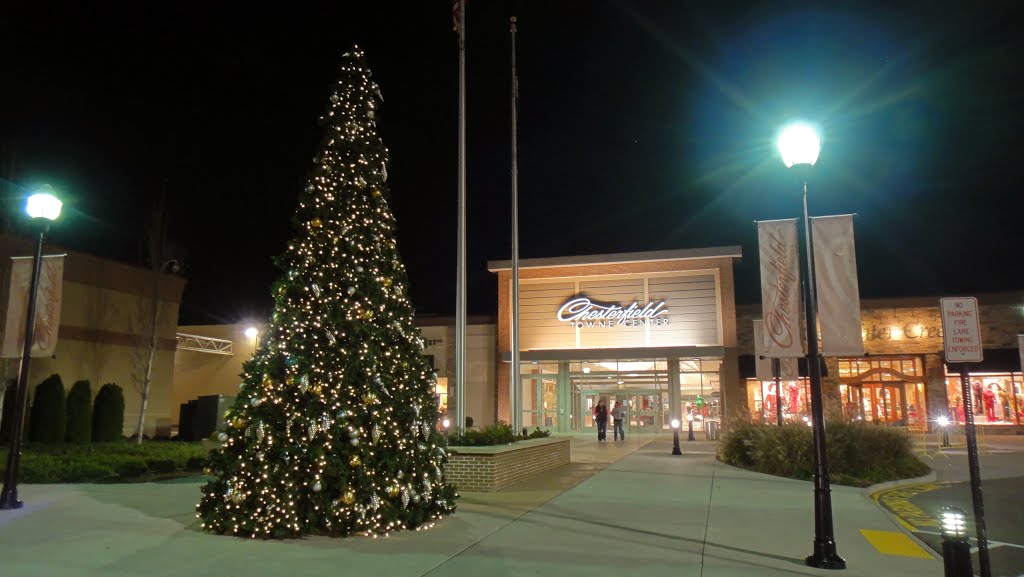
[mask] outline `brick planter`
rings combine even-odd
[[[542,438],[523,441],[508,445],[480,447],[449,447],[449,458],[446,469],[447,479],[461,491],[495,492],[513,485],[542,472],[570,462],[570,438]]]

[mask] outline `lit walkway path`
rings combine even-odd
[[[22,496],[33,505],[24,511],[0,513],[0,553],[4,577],[123,576],[212,576],[223,577],[376,575],[390,577],[427,575],[435,577],[550,575],[564,577],[610,574],[625,576],[837,575],[805,568],[801,559],[812,547],[811,485],[743,472],[715,463],[710,443],[686,443],[684,457],[671,457],[669,440],[633,438],[623,444],[603,444],[581,438],[573,440],[576,463],[556,473],[499,494],[466,494],[457,513],[428,532],[398,534],[386,540],[314,538],[287,542],[261,542],[206,535],[195,530],[192,509],[198,495],[196,483],[122,485],[24,486]],[[896,525],[858,490],[839,488],[834,492],[839,549],[851,566],[843,575],[941,575],[941,564],[934,560],[882,555],[863,538],[858,529],[897,531]]]

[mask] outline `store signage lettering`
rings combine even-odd
[[[766,335],[781,349],[788,349],[794,346],[794,340],[798,337],[792,333],[793,320],[798,313],[796,309],[797,303],[791,302],[790,297],[793,293],[792,286],[798,282],[795,271],[788,267],[791,257],[790,251],[795,250],[786,241],[785,237],[777,233],[773,232],[768,235],[769,242],[768,251],[772,258],[766,265],[767,269],[775,274],[775,278],[769,282],[775,288],[773,301],[768,303],[764,315]]]
[[[909,323],[901,327],[896,327],[872,325],[863,329],[863,337],[865,341],[893,340],[895,332],[897,338],[903,337],[909,339],[937,339],[943,336],[941,326],[924,326],[918,323]]]
[[[561,306],[557,314],[558,321],[567,322],[578,328],[604,327],[608,328],[622,326],[632,327],[649,325],[660,326],[669,324],[669,318],[662,316],[668,313],[667,304],[663,301],[652,301],[641,307],[637,301],[625,307],[621,305],[597,303],[585,297],[580,297],[569,300]]]

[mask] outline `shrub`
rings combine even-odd
[[[7,443],[10,439],[10,430],[13,420],[17,394],[15,379],[8,380],[2,402],[2,413],[0,413],[0,443]]]
[[[141,457],[128,457],[119,460],[115,466],[115,470],[120,477],[125,478],[131,478],[140,477],[148,472],[148,467],[146,461]]]
[[[184,470],[194,473],[200,471],[205,464],[202,454],[203,450],[199,443],[189,443],[155,442],[137,445],[129,441],[121,440],[115,442],[69,445],[53,445],[31,444],[24,446],[21,467],[21,480],[25,482],[42,483],[64,483],[117,481],[128,482],[148,479],[153,473],[169,474]],[[0,476],[7,452],[0,447]]]
[[[493,446],[513,443],[522,440],[549,437],[551,432],[542,430],[539,427],[525,436],[514,433],[510,425],[500,421],[482,429],[476,430],[466,430],[463,434],[451,436],[448,441],[449,446]]]
[[[189,458],[186,462],[184,469],[187,471],[202,471],[206,465],[206,459],[201,456],[195,456]]]
[[[901,430],[864,424],[839,421],[826,426],[826,440],[831,478],[838,484],[866,486],[887,481],[920,476],[930,469],[912,454],[910,438]],[[813,478],[814,466],[812,429],[804,425],[787,425],[780,427],[771,425],[734,422],[724,436],[719,455],[722,462],[763,473],[806,480]]]
[[[173,473],[179,468],[173,459],[150,459],[145,461],[148,471],[155,473]]]
[[[37,386],[35,398],[31,408],[29,435],[29,441],[43,443],[62,443],[65,435],[66,421],[65,390],[59,375],[53,374]]]
[[[108,442],[122,439],[124,416],[124,398],[122,388],[110,382],[102,387],[96,397],[94,404],[92,418],[92,441],[97,442]]]
[[[71,443],[88,443],[91,439],[91,415],[92,403],[91,386],[88,380],[80,380],[73,385],[67,397],[66,405],[67,409],[67,417],[65,441]]]

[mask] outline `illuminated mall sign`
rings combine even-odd
[[[641,307],[637,301],[625,307],[617,304],[596,303],[585,297],[580,297],[569,300],[558,309],[557,317],[559,321],[568,323],[577,328],[607,327],[605,328],[624,326],[633,327],[650,325],[655,326],[669,325],[669,319],[663,316],[669,312],[664,301],[652,301]]]

